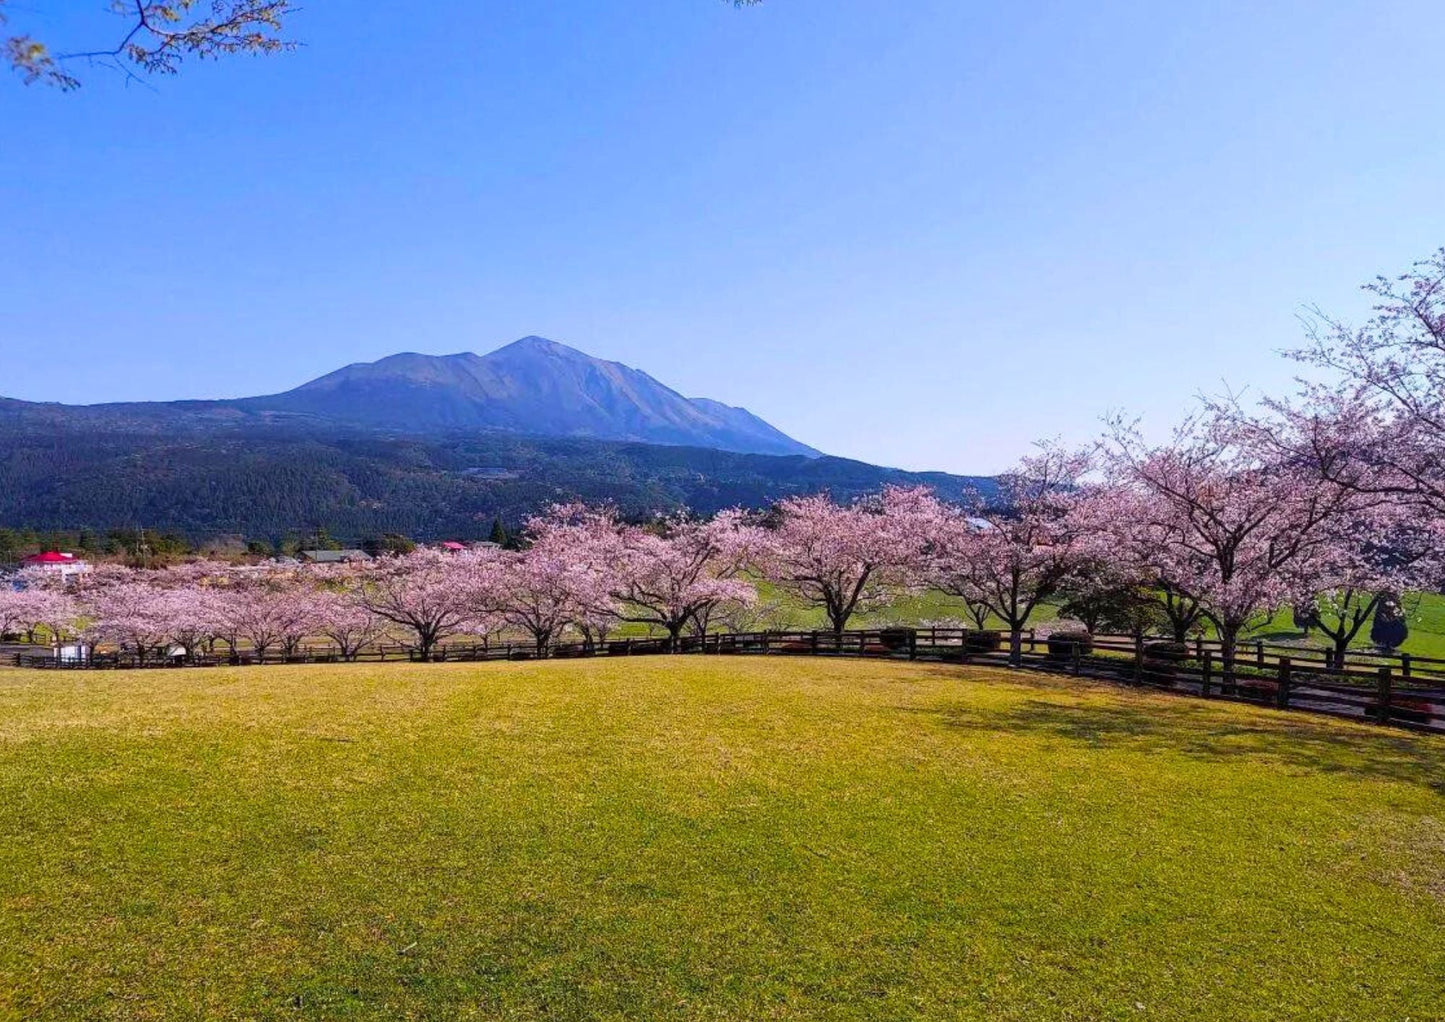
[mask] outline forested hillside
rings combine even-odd
[[[236,426],[140,428],[115,422],[25,421],[15,417],[0,429],[0,526],[45,530],[136,528],[175,531],[197,540],[222,533],[261,539],[321,528],[342,539],[397,532],[423,539],[483,537],[496,517],[512,526],[539,508],[566,498],[613,502],[624,515],[633,517],[686,506],[705,513],[731,506],[763,507],[783,495],[826,489],[842,500],[893,483],[927,482],[952,500],[993,493],[992,479],[901,472],[844,459],[739,454],[694,448],[473,432],[420,437],[305,424],[246,422]]]

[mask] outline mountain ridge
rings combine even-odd
[[[740,453],[820,455],[819,451],[784,434],[750,411],[707,399],[689,399],[643,371],[619,362],[599,359],[559,342],[531,334],[482,356],[468,351],[439,356],[403,351],[372,362],[356,362],[282,393],[226,402],[242,410],[307,414],[353,424],[425,432],[440,429],[497,429],[542,436],[561,436],[703,447]]]

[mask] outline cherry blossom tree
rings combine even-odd
[[[708,619],[716,608],[725,603],[747,604],[756,600],[756,587],[739,576],[748,563],[753,534],[740,511],[725,511],[706,521],[680,517],[666,519],[653,528],[631,527],[621,531],[617,580],[613,595],[622,604],[621,619],[665,629],[671,650],[677,651],[683,630]]]
[[[226,568],[212,565],[199,565],[189,578],[177,578],[174,585],[167,588],[164,598],[166,606],[165,613],[169,626],[168,637],[172,643],[184,650],[186,657],[191,660],[204,646],[212,648],[223,628],[223,605],[218,598],[215,577]]]
[[[228,569],[223,565],[197,561],[186,565],[156,570],[141,570],[114,565],[102,565],[81,579],[75,588],[89,625],[86,634],[95,641],[133,650],[142,664],[150,653],[178,647],[188,659],[219,630],[218,612],[209,583]]]
[[[1121,503],[1119,514],[1131,516],[1131,529],[1159,579],[1196,602],[1219,636],[1227,684],[1231,684],[1238,640],[1250,621],[1287,601],[1292,595],[1292,572],[1303,571],[1317,553],[1329,544],[1328,526],[1360,506],[1347,488],[1323,483],[1309,467],[1258,444],[1262,430],[1230,409],[1215,407],[1185,422],[1166,445],[1148,445],[1129,427],[1116,422],[1109,445],[1110,467]]]
[[[6,580],[0,579],[0,637],[29,627],[28,612],[23,592]]]
[[[121,574],[104,576],[91,580],[81,601],[83,612],[89,623],[85,631],[87,637],[95,642],[112,644],[124,650],[132,650],[140,664],[145,665],[148,656],[166,646],[171,629],[170,612],[174,609],[166,605],[163,590],[140,577],[141,573],[127,569]]]
[[[1374,504],[1352,514],[1339,516],[1324,527],[1324,539],[1308,560],[1292,567],[1297,605],[1308,608],[1307,620],[1331,640],[1331,664],[1342,670],[1349,647],[1384,602],[1395,598],[1406,589],[1436,587],[1440,578],[1441,523],[1421,516],[1416,508],[1391,502]]]
[[[311,606],[315,615],[314,629],[333,643],[342,659],[349,662],[355,660],[362,650],[376,642],[385,632],[385,622],[366,607],[359,590],[331,585],[317,590]]]
[[[250,643],[251,649],[258,658],[264,661],[271,651],[283,643],[289,624],[289,613],[277,613],[277,602],[269,591],[261,588],[252,588],[237,594],[238,598],[228,605],[229,612],[233,615],[228,630]]]
[[[585,604],[578,596],[574,583],[578,581],[570,561],[563,552],[549,547],[532,547],[524,552],[504,553],[495,567],[483,601],[506,625],[524,632],[532,639],[537,655],[545,655],[548,648],[573,622],[586,615]]]
[[[230,584],[222,583],[206,595],[212,619],[210,629],[212,638],[217,642],[224,642],[233,661],[238,657],[243,624],[246,616],[243,606],[248,597]]]
[[[23,627],[29,641],[34,642],[43,630],[53,645],[57,647],[75,633],[75,626],[80,615],[80,607],[72,594],[66,590],[57,578],[40,571],[23,571],[21,575],[21,588],[14,597],[15,620]]]
[[[890,487],[877,497],[860,499],[849,505],[837,505],[825,494],[788,498],[776,505],[776,524],[756,535],[754,560],[765,577],[794,598],[823,610],[836,636],[840,637],[854,614],[882,605],[902,590],[919,582],[925,567],[924,553],[939,515],[937,502],[926,489]]]
[[[13,35],[3,40],[6,59],[27,84],[40,82],[68,89],[79,88],[78,65],[96,65],[112,68],[134,79],[134,70],[151,73],[176,74],[184,57],[212,59],[235,54],[262,54],[279,52],[295,45],[281,37],[283,22],[298,10],[294,0],[128,0],[111,0],[108,10],[122,19],[112,41],[98,46],[57,52],[44,42],[28,34]],[[6,0],[0,0],[0,25],[6,21]]]
[[[1338,384],[1307,387],[1300,409],[1282,402],[1275,404],[1282,412],[1315,422],[1312,430],[1295,429],[1298,456],[1313,457],[1324,479],[1361,492],[1400,498],[1436,517],[1445,517],[1445,251],[1445,247],[1396,278],[1381,277],[1364,287],[1375,301],[1374,316],[1358,330],[1318,312],[1311,321],[1309,344],[1293,354],[1303,362],[1335,372]]]
[[[1197,599],[1177,589],[1169,579],[1161,576],[1154,562],[1156,536],[1147,524],[1153,519],[1148,505],[1152,498],[1132,488],[1105,483],[1088,486],[1079,493],[1073,513],[1081,538],[1079,566],[1063,584],[1060,596],[1075,603],[1074,612],[1082,609],[1079,603],[1095,601],[1112,607],[1101,616],[1117,618],[1108,625],[1141,635],[1155,625],[1165,627],[1175,643],[1184,643],[1199,626],[1203,615]]]
[[[975,514],[955,509],[938,522],[927,556],[927,575],[935,588],[985,608],[1002,621],[1010,633],[1010,660],[1016,664],[1022,661],[1021,634],[1039,605],[1054,595],[1079,562],[1084,531],[1075,513],[1079,480],[1088,467],[1087,456],[1051,445],[1041,445],[1037,455],[1023,459],[1017,469],[1002,478],[998,507]]]
[[[120,16],[118,30],[99,46],[58,51],[28,33],[1,39],[5,58],[27,84],[41,82],[68,90],[80,87],[77,65],[102,66],[136,79],[135,72],[176,74],[186,56],[203,60],[238,54],[269,54],[291,49],[297,44],[283,37],[284,27],[300,8],[294,0],[112,0],[109,4],[97,3],[96,8]],[[728,0],[736,7],[754,6],[763,0]],[[0,0],[0,26],[6,22],[6,0]],[[21,4],[18,9],[29,14],[30,4]]]
[[[524,530],[525,550],[501,554],[485,573],[478,591],[485,610],[497,615],[503,623],[529,634],[540,656],[570,626],[578,626],[591,641],[605,632],[618,613],[613,593],[618,584],[615,568],[621,557],[621,541],[615,520],[608,511],[593,511],[575,503],[553,507],[547,514],[529,519]]]
[[[475,626],[478,615],[477,580],[478,564],[474,554],[445,554],[434,550],[420,549],[410,554],[387,559],[373,568],[362,589],[361,603],[372,614],[399,627],[409,636],[411,646],[422,659],[430,659],[440,641]]]

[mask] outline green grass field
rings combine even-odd
[[[1445,740],[1326,720],[981,669],[852,661],[691,658],[479,665],[390,665],[80,674],[0,671],[0,1019],[1199,1019],[1445,1019]]]

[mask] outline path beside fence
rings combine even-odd
[[[832,656],[1017,667],[1163,690],[1201,698],[1221,699],[1338,716],[1411,729],[1445,732],[1445,660],[1350,653],[1343,668],[1333,667],[1324,651],[1255,643],[1242,645],[1232,671],[1226,674],[1217,643],[1201,640],[1180,645],[1118,636],[1099,636],[1084,644],[1057,636],[1045,640],[1028,631],[1021,635],[1019,662],[1010,664],[1007,635],[952,629],[891,628],[881,630],[731,633],[682,638],[674,650],[667,639],[623,639],[594,644],[555,644],[540,652],[533,644],[453,644],[437,648],[427,660],[434,662],[476,662],[668,654]],[[133,654],[98,654],[84,659],[60,660],[52,654],[16,653],[16,666],[57,670],[152,669],[287,664],[418,661],[424,659],[407,646],[377,644],[347,659],[330,647],[302,647],[289,653],[222,652],[185,657],[152,656],[143,662]]]

